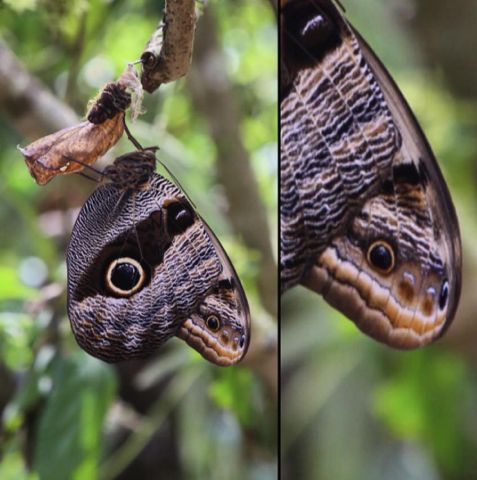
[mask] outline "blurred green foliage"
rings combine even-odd
[[[0,375],[6,379],[0,401],[2,411],[0,479],[70,479],[157,478],[154,468],[169,478],[204,479],[267,479],[276,478],[276,411],[261,377],[246,366],[221,369],[208,364],[182,342],[172,339],[149,364],[128,374],[92,358],[80,351],[72,336],[66,315],[64,254],[73,216],[96,185],[77,176],[57,178],[43,188],[35,185],[15,145],[28,143],[2,114],[0,118],[0,352]],[[74,108],[81,118],[89,101],[104,83],[119,76],[128,61],[136,60],[162,15],[163,2],[148,0],[129,2],[122,0],[28,0],[0,3],[0,36],[31,72],[49,87],[57,97]],[[252,163],[271,224],[276,225],[277,189],[276,22],[269,2],[238,1],[209,1],[217,22],[220,43],[226,58],[225,70],[230,77],[241,111],[240,132]],[[208,134],[207,121],[195,112],[183,79],[145,97],[143,114],[130,128],[143,145],[160,145],[159,159],[168,165],[228,250],[247,291],[254,323],[271,322],[262,306],[255,285],[258,266],[257,253],[248,250],[232,232],[228,224],[223,192],[215,179],[215,147]],[[140,478],[134,472],[138,455],[152,448],[156,453],[149,474],[142,469]],[[123,138],[113,151],[117,156],[133,147]]]

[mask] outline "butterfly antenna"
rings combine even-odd
[[[113,208],[107,215],[106,220],[108,223],[111,219],[113,222],[116,218],[116,212],[118,208],[122,203],[126,196],[127,192],[123,191]],[[124,236],[121,247],[120,247],[118,256],[121,257],[126,248],[128,239],[129,238],[130,230],[127,230],[119,236]],[[133,214],[133,222],[135,222],[134,213]]]
[[[97,177],[94,177],[89,175],[84,172],[75,172],[76,174],[80,176],[96,183],[100,183],[102,180],[103,179],[99,180]]]
[[[342,4],[340,0],[335,0],[337,4],[343,12],[344,13],[346,13],[346,9],[344,5]]]
[[[110,212],[108,212],[107,218],[108,222],[110,218],[113,218],[113,221],[115,218],[116,210],[119,208],[123,201],[126,196],[127,192],[128,191],[123,191],[121,194],[121,195],[116,202],[116,203]]]
[[[174,182],[181,190],[185,195],[191,205],[193,206],[194,210],[198,210],[195,204],[182,186],[178,179],[177,178],[172,172],[166,164],[162,161],[158,159],[157,158],[157,162],[162,165],[166,172],[170,175]]]

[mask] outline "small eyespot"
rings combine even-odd
[[[218,331],[220,327],[220,321],[217,316],[213,315],[209,315],[206,320],[206,324],[208,329],[214,332]]]
[[[245,343],[245,335],[242,335],[240,338],[239,344],[241,348],[243,348]]]
[[[144,284],[146,277],[144,269],[138,261],[129,257],[123,257],[111,261],[107,269],[105,279],[107,289],[114,294],[123,297],[127,297],[139,291]]]
[[[395,265],[395,255],[393,249],[390,244],[384,241],[380,240],[373,243],[371,245],[368,249],[368,253],[367,258],[369,264],[375,269],[382,273],[386,274],[391,272]]]
[[[168,228],[171,234],[178,234],[183,232],[190,226],[194,223],[194,216],[192,211],[190,207],[184,203],[178,202],[168,204],[167,209],[167,220]]]
[[[445,280],[442,285],[441,290],[439,296],[439,308],[442,310],[446,307],[449,295],[449,284],[447,280]]]

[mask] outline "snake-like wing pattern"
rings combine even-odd
[[[449,193],[429,145],[403,97],[385,69],[365,42],[346,20],[331,0],[290,0],[281,2],[280,116],[281,124],[281,210],[281,292],[300,283],[323,295],[326,300],[347,315],[365,332],[377,339],[397,348],[413,348],[430,342],[441,334],[454,316],[460,292],[461,252],[458,222]]]

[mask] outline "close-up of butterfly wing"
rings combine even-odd
[[[399,90],[375,55],[343,17],[331,1],[298,1],[287,2],[283,12],[284,37],[283,59],[286,88],[282,93],[282,150],[285,158],[281,176],[287,193],[293,190],[299,200],[290,203],[282,198],[282,281],[288,286],[290,271],[300,274],[296,280],[316,291],[355,322],[365,333],[394,347],[413,348],[429,343],[443,332],[454,316],[460,292],[461,261],[459,228],[451,198],[428,143]]]
[[[474,478],[475,463],[470,454],[476,446],[466,432],[474,432],[468,421],[475,418],[471,399],[476,391],[474,350],[475,328],[473,290],[476,268],[473,260],[475,219],[473,209],[475,176],[469,175],[476,157],[473,101],[457,88],[468,75],[474,79],[475,67],[461,60],[475,39],[469,24],[477,13],[476,2],[460,2],[451,10],[441,2],[383,2],[372,0],[349,2],[289,0],[281,3],[280,113],[281,117],[281,196],[282,428],[283,478],[323,479],[338,478],[347,480],[389,478],[443,479],[454,476]],[[460,70],[454,68],[458,51]]]
[[[393,158],[399,146],[399,135],[394,127],[391,115],[376,81],[363,59],[356,39],[333,3],[329,0],[311,1],[287,1],[281,10],[282,40],[281,57],[282,79],[280,104],[281,136],[280,226],[282,291],[302,281],[312,257],[322,251],[329,243],[331,238],[345,229],[349,220],[367,198],[378,191],[382,182],[390,175]]]
[[[247,352],[251,336],[251,320],[248,302],[240,280],[226,252],[217,237],[206,223],[200,218],[201,223],[214,247],[214,251],[220,262],[222,269],[220,275],[215,280],[215,284],[203,303],[199,306],[198,311],[184,321],[176,335],[202,354],[208,360],[219,365],[230,365],[240,361]]]
[[[393,164],[392,182],[415,185],[410,195],[417,195],[421,204],[421,211],[425,212],[430,227],[424,248],[435,252],[435,256],[440,258],[442,265],[440,277],[432,292],[432,300],[442,312],[433,332],[423,343],[441,335],[451,323],[456,313],[460,297],[462,278],[462,249],[459,225],[454,205],[448,187],[427,139],[408,104],[394,81],[382,63],[357,31],[353,31],[359,41],[364,57],[378,81],[401,137],[400,154]],[[425,233],[423,226],[418,223],[418,229],[409,235],[421,240]],[[411,249],[416,250],[416,246],[412,245]],[[417,346],[422,343],[418,339]]]

